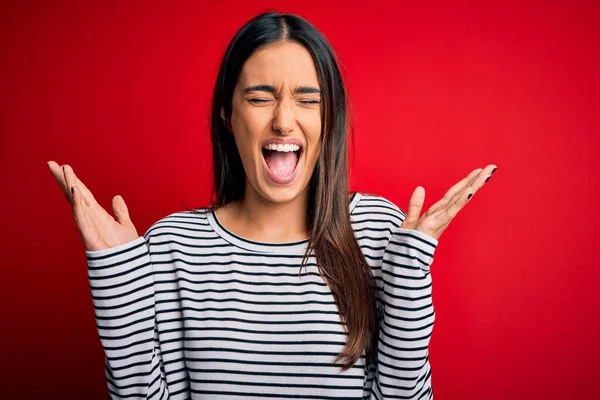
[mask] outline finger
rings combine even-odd
[[[89,236],[90,238],[90,232],[93,231],[88,207],[83,198],[80,189],[77,185],[74,185],[72,190],[74,218],[79,231],[81,237],[85,244],[86,248],[89,248],[88,241]]]
[[[77,185],[73,185],[71,190],[71,194],[73,207],[74,217],[80,230],[83,231],[83,224],[87,221],[86,210],[86,206],[83,201],[79,187]]]
[[[69,166],[71,174],[72,172],[73,181],[75,184],[75,186],[79,187],[81,196],[83,201],[89,206],[91,206],[96,203],[96,202],[95,198],[92,193],[83,182],[78,177],[70,166]]]
[[[492,164],[485,167],[473,182],[462,191],[456,195],[452,202],[445,208],[444,213],[448,221],[454,218],[457,214],[480,188],[487,182],[498,166]]]
[[[73,195],[72,188],[75,184],[72,172],[72,168],[67,164],[66,164],[62,166],[62,168],[63,176],[69,201],[72,207],[73,205]]]
[[[82,199],[89,205],[90,205],[96,201],[92,193],[83,182],[78,177],[74,172],[71,168],[71,170],[75,179],[76,185],[80,188],[81,196],[82,194]]]
[[[112,198],[112,202],[113,212],[118,222],[123,225],[129,226],[133,225],[129,215],[128,209],[122,196],[118,195]]]
[[[62,169],[56,162],[52,161],[48,161],[47,164],[50,171],[53,176],[59,185],[68,202],[70,203],[70,198],[68,194],[67,187],[64,177],[64,173]]]
[[[428,212],[429,214],[433,213],[442,209],[451,201],[454,196],[468,186],[479,174],[483,170],[480,168],[478,168],[469,173],[467,176],[457,183],[450,188],[439,201],[435,203],[429,208]]]
[[[456,193],[450,201],[450,205],[466,197],[466,200],[469,200],[473,194],[483,186],[483,185],[489,178],[493,172],[497,167],[493,163],[480,170],[482,171],[474,177],[469,184],[462,189]]]
[[[425,196],[425,190],[422,186],[418,186],[414,191],[410,199],[406,216],[403,225],[409,224],[419,219],[424,202]]]

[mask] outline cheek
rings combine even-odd
[[[307,155],[311,162],[315,162],[319,155],[321,145],[320,141],[321,137],[321,120],[319,115],[315,116],[314,115],[309,118],[305,118],[303,126],[302,124],[304,134],[306,135],[306,139],[309,147],[309,151]]]
[[[243,112],[232,113],[232,117],[231,122],[238,150],[242,156],[252,156],[254,147],[257,139],[258,125],[256,119],[251,115],[245,114]]]
[[[266,111],[257,108],[245,107],[241,107],[234,113],[232,113],[232,127],[234,131],[246,137],[248,141],[252,141],[258,138],[268,126],[270,119]]]
[[[320,144],[321,143],[317,142],[314,147],[311,156],[311,163],[313,167],[316,163],[318,161],[321,150]]]

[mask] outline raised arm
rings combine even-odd
[[[153,270],[148,246],[145,238],[139,236],[130,218],[126,204],[121,196],[115,196],[111,202],[116,220],[98,204],[91,192],[76,175],[69,165],[60,166],[51,160],[47,165],[72,208],[75,221],[85,247],[88,266],[88,274],[99,336],[105,353],[105,369],[110,397],[114,399],[130,398],[151,399],[168,399],[169,395],[160,367],[161,361],[154,337],[155,325]]]
[[[428,348],[432,332],[435,316],[432,298],[432,284],[430,269],[439,238],[450,222],[472,197],[474,193],[484,185],[496,169],[496,165],[489,165],[485,168],[472,171],[469,175],[448,190],[442,199],[433,205],[428,211],[421,215],[425,195],[423,187],[417,187],[410,199],[407,213],[400,226],[393,231],[382,260],[382,298],[384,313],[379,332],[375,375],[371,393],[371,399],[429,399],[433,397]]]

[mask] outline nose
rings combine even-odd
[[[273,129],[283,135],[289,135],[294,129],[296,121],[293,105],[293,101],[289,99],[283,99],[278,102],[277,108],[275,108],[272,125]]]

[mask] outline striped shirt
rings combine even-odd
[[[352,195],[349,207],[354,233],[379,287],[377,301],[384,311],[380,317],[375,356],[369,365],[365,365],[365,354],[347,371],[341,372],[341,363],[332,364],[346,343],[346,334],[330,289],[319,274],[314,253],[310,255],[306,270],[298,271],[309,240],[276,244],[253,241],[237,236],[222,226],[213,211],[201,214],[184,211],[173,213],[153,224],[143,236],[122,245],[98,251],[86,251],[89,280],[99,335],[105,354],[105,370],[110,397],[114,399],[291,399],[433,399],[428,348],[434,321],[430,269],[437,240],[421,232],[400,227],[406,215],[399,207],[383,197],[358,192]]]

